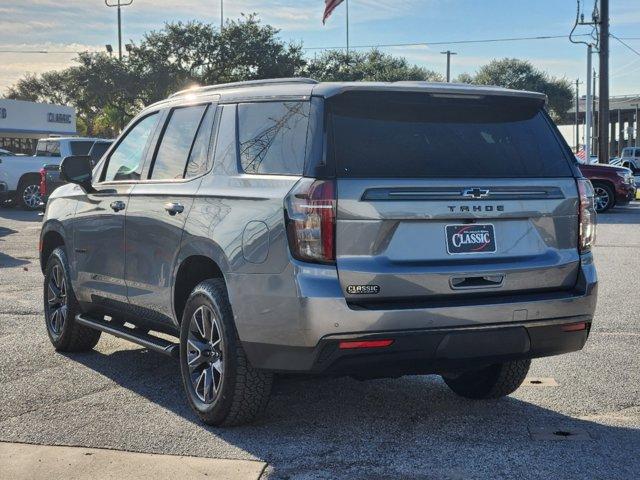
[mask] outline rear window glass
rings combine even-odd
[[[274,102],[247,104],[238,104],[238,115],[240,158],[242,168],[245,173],[264,174],[299,175],[303,173],[306,143],[306,137],[309,120],[310,108],[310,102],[297,102]]]
[[[38,141],[36,151],[36,156],[51,157],[60,157],[60,143],[57,141]]]
[[[91,141],[71,141],[70,144],[71,155],[87,155],[93,146],[95,142]]]
[[[557,177],[572,176],[572,171],[565,152],[544,115],[539,102],[525,99],[487,97],[474,99],[450,98],[435,98],[420,94],[375,94],[346,94],[333,100],[330,105],[330,118],[332,134],[332,145],[339,177]]]

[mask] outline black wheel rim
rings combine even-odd
[[[224,365],[223,352],[223,340],[219,322],[212,309],[204,305],[197,308],[191,317],[187,342],[187,363],[191,385],[194,393],[200,401],[206,404],[212,404],[218,396],[223,379],[223,369]]]
[[[595,187],[594,191],[595,195],[595,206],[597,211],[601,211],[605,210],[608,206],[610,202],[610,196],[608,192],[605,188],[601,187]]]
[[[67,318],[68,309],[67,304],[67,295],[65,275],[61,266],[57,264],[53,266],[47,284],[47,309],[48,327],[52,334],[56,337],[60,336]]]

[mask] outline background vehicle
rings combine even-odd
[[[640,172],[640,148],[632,147],[627,147],[622,150],[622,154],[620,158],[621,164],[623,166],[631,169],[634,174]]]
[[[66,183],[60,176],[60,169],[58,164],[45,164],[40,171],[40,189],[39,189],[42,206],[46,205],[48,197],[56,188]],[[113,142],[112,140],[97,140],[89,150],[88,155],[91,159],[93,165],[97,164],[100,159],[109,148]]]
[[[0,156],[14,156],[16,155],[12,152],[8,150],[0,148]]]
[[[587,165],[581,164],[579,167],[583,175],[590,180],[593,185],[595,192],[595,206],[598,213],[604,212],[617,205],[625,205],[635,198],[636,190],[635,179],[630,169],[623,167],[608,165],[599,165],[601,164]]]
[[[470,398],[495,398],[510,394],[524,381],[532,358],[580,350],[587,340],[595,308],[597,281],[591,249],[595,227],[592,186],[579,171],[570,150],[544,110],[545,95],[489,87],[419,82],[377,83],[320,83],[307,79],[283,79],[208,87],[181,92],[142,111],[93,170],[88,156],[67,157],[60,168],[64,177],[74,183],[57,188],[49,198],[41,234],[41,264],[45,277],[45,323],[52,343],[58,350],[88,350],[104,331],[178,358],[187,399],[203,422],[227,426],[250,421],[266,407],[274,372],[287,371],[376,378],[409,374],[440,374],[455,393]],[[153,335],[154,331],[169,333],[175,341]]]
[[[38,141],[35,156],[0,156],[0,191],[4,200],[11,199],[18,205],[31,210],[39,208],[41,203],[40,192],[40,170],[44,164],[58,165],[63,157],[74,155],[87,155],[96,138],[68,137],[42,139]]]

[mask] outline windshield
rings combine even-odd
[[[330,129],[332,133],[332,152],[335,157],[338,176],[347,177],[570,177],[572,172],[566,153],[541,108],[540,102],[528,99],[503,97],[458,97],[436,98],[423,94],[403,93],[399,94],[360,92],[340,96],[330,102]]]

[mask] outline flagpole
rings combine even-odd
[[[349,0],[346,0],[346,47],[347,57],[349,57],[350,46],[349,39]]]

